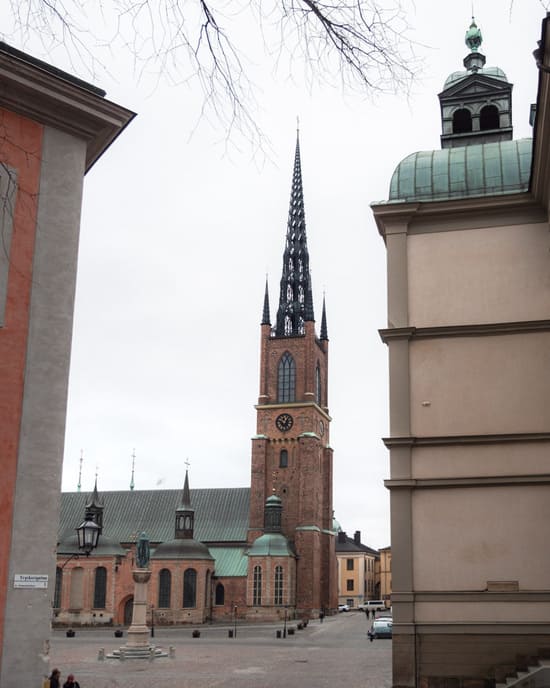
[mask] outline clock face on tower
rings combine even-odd
[[[287,413],[284,413],[279,415],[276,419],[275,423],[277,428],[282,432],[287,432],[292,428],[293,424],[293,419],[291,415]]]

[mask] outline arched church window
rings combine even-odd
[[[171,602],[171,572],[167,569],[162,569],[159,574],[158,604],[158,608],[170,608]]]
[[[315,377],[315,396],[316,402],[320,407],[322,398],[321,395],[321,372],[319,363],[317,363]]]
[[[280,451],[280,456],[279,467],[284,468],[288,467],[288,450],[284,449]]]
[[[223,584],[219,583],[216,585],[215,594],[215,605],[224,605],[225,601],[225,590]]]
[[[253,606],[260,606],[262,603],[262,568],[258,565],[254,567],[253,574]]]
[[[70,593],[69,608],[72,610],[80,610],[83,606],[83,594],[84,572],[83,567],[76,567],[71,570],[70,587]]]
[[[58,609],[61,608],[61,597],[62,589],[63,571],[61,567],[56,567],[55,591],[54,592],[54,608]]]
[[[285,352],[279,361],[278,370],[278,392],[277,399],[279,403],[291,402],[295,401],[295,376],[296,378],[295,363],[293,357],[287,352]]]
[[[453,115],[453,133],[466,133],[472,131],[472,121],[471,112],[467,108],[463,108],[455,111]]]
[[[95,570],[94,589],[93,608],[100,609],[104,609],[106,600],[107,571],[105,567],[97,567]]]
[[[274,593],[274,604],[279,606],[283,604],[283,569],[280,565],[275,567]]]
[[[196,587],[197,575],[194,569],[190,568],[185,571],[184,576],[183,603],[184,608],[196,607]]]
[[[481,109],[480,114],[480,130],[485,130],[498,129],[500,126],[499,113],[498,108],[494,105],[486,105]]]

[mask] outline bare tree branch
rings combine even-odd
[[[153,76],[177,86],[197,81],[204,93],[200,116],[221,127],[230,141],[235,131],[255,143],[262,141],[255,87],[248,76],[253,55],[249,54],[251,33],[279,70],[285,62],[291,79],[302,69],[308,87],[316,83],[328,83],[368,94],[378,91],[408,92],[417,66],[407,34],[408,27],[400,5],[381,5],[384,0],[189,0],[62,0],[10,0],[12,25],[4,30],[4,38],[24,46],[37,36],[46,52],[63,45],[75,72],[91,74],[94,78],[114,62],[120,49],[131,55],[137,79]],[[247,52],[239,48],[246,40]]]

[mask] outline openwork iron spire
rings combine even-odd
[[[289,214],[283,263],[282,275],[280,285],[280,295],[275,330],[276,336],[290,336],[304,334],[304,322],[313,321],[314,317],[309,259],[307,245],[300,154],[299,139],[297,135]]]

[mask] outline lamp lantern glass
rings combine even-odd
[[[88,554],[97,547],[100,532],[100,528],[93,520],[84,520],[79,527],[76,528],[78,540],[78,545],[79,549],[83,550]]]

